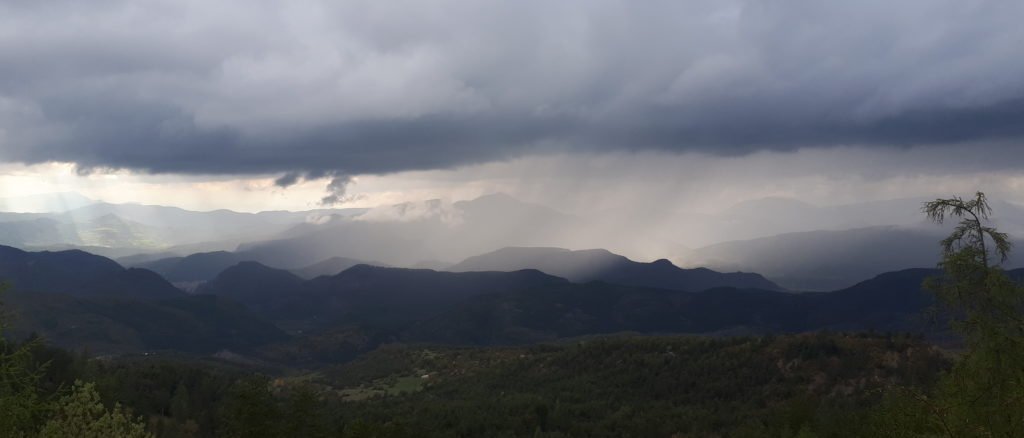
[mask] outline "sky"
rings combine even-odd
[[[426,198],[465,199],[499,191],[575,213],[625,210],[678,213],[721,210],[744,200],[787,196],[822,205],[986,190],[996,197],[1023,203],[1024,127],[1024,2],[935,0],[833,2],[803,1],[452,1],[151,1],[39,2],[12,0],[0,6],[0,197],[69,190],[107,201],[169,204],[198,209],[228,208],[245,211],[371,206]]]

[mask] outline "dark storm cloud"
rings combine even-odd
[[[232,174],[283,173],[276,183],[284,188],[304,178],[333,177],[325,203],[342,199],[351,175],[449,167],[534,153],[653,149],[735,155],[758,151],[846,145],[890,147],[1011,142],[1024,136],[1024,31],[1018,22],[1024,3],[991,1],[828,2],[808,1],[627,2],[623,1],[505,2],[439,0],[428,2],[268,2],[264,3],[152,2],[49,3],[12,2],[0,8],[0,160],[19,162],[71,161],[86,169],[113,167],[154,172]]]
[[[274,184],[279,187],[286,188],[295,184],[299,182],[302,177],[301,173],[295,172],[289,172],[275,179]]]
[[[346,194],[348,187],[352,181],[352,177],[347,175],[333,175],[327,186],[328,195],[323,197],[320,201],[321,205],[329,207],[342,203],[346,200]]]

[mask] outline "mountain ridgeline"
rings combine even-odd
[[[555,285],[569,284],[567,280],[532,270],[509,272],[452,273],[428,270],[393,268],[358,265],[332,276],[321,276],[311,280],[303,280],[288,271],[267,267],[255,262],[244,262],[228,269],[198,289],[198,293],[228,297],[244,304],[268,319],[279,321],[304,321],[311,327],[326,327],[349,324],[362,324],[381,329],[397,330],[422,319],[442,312],[470,297],[491,294],[530,290],[543,290]]]
[[[292,270],[304,278],[334,274],[357,264],[443,269],[480,270],[534,268],[575,281],[608,280],[623,284],[679,289],[681,273],[649,268],[636,276],[634,267],[618,270],[637,281],[611,275],[611,268],[593,276],[587,264],[626,264],[601,250],[584,251],[563,262],[567,254],[548,254],[542,247],[601,248],[636,257],[665,256],[684,269],[702,267],[737,276],[739,271],[760,273],[779,288],[800,291],[828,291],[848,287],[864,279],[892,270],[935,266],[939,259],[937,241],[944,237],[943,227],[923,223],[917,207],[923,199],[906,199],[821,207],[789,199],[766,199],[744,202],[715,215],[691,215],[679,224],[691,235],[665,239],[662,219],[619,233],[621,223],[604,215],[573,215],[497,193],[459,202],[427,200],[363,209],[319,209],[296,212],[279,211],[244,213],[222,210],[201,212],[157,205],[109,204],[63,194],[51,200],[65,208],[48,213],[0,213],[0,243],[32,251],[78,249],[116,259],[121,265],[155,270],[174,284],[190,289],[240,261],[256,261],[272,267]],[[998,228],[1015,236],[1024,234],[1023,209],[1013,204],[1000,202]],[[713,273],[689,269],[685,290],[699,290],[723,285]],[[773,289],[755,278],[724,285]],[[520,262],[516,250],[544,262],[544,267]],[[1024,267],[1024,256],[1012,254],[1005,266]],[[489,255],[484,253],[507,247],[538,247],[510,248]],[[698,247],[688,248],[674,242],[688,242]]]
[[[603,250],[575,251],[551,248],[509,248],[469,259],[445,271],[384,267],[359,264],[329,275],[302,275],[247,260],[231,265],[187,295],[150,270],[136,268],[126,269],[108,259],[79,251],[29,252],[0,246],[0,275],[13,285],[9,300],[20,315],[19,331],[40,333],[60,345],[91,348],[95,351],[134,351],[172,349],[189,352],[246,351],[269,360],[292,360],[333,361],[350,359],[379,345],[396,341],[478,345],[525,344],[572,337],[623,332],[650,333],[736,334],[788,333],[821,330],[868,330],[910,332],[946,336],[942,323],[930,323],[921,313],[934,303],[931,295],[921,290],[923,280],[940,272],[932,269],[913,269],[884,274],[845,289],[824,293],[789,293],[754,273],[720,273],[705,269],[680,269],[665,261],[639,263]],[[219,253],[180,259],[217,264],[233,261],[237,254]],[[349,260],[329,260],[320,265],[324,269],[344,268]],[[318,355],[298,354],[303,349],[328,352]],[[1014,277],[1024,277],[1023,271],[1010,271]]]
[[[139,262],[135,266],[151,270],[160,274],[168,280],[177,283],[201,282],[211,280],[227,268],[243,262],[258,262],[280,268],[277,258],[272,258],[268,261],[262,254],[245,252],[216,251],[197,253],[182,257],[176,256]],[[294,273],[302,278],[309,279],[324,275],[332,275],[359,264],[370,264],[378,266],[388,266],[378,262],[370,262],[344,257],[332,257],[325,260],[306,266],[290,269]]]
[[[16,291],[56,293],[77,297],[110,297],[144,300],[181,297],[185,295],[154,272],[135,268],[125,269],[112,260],[77,250],[50,252],[29,252],[6,246],[0,246],[0,279],[9,282]]]
[[[718,287],[751,288],[769,290],[783,290],[779,286],[758,274],[739,272],[723,273],[704,268],[682,269],[664,259],[649,263],[637,262],[603,249],[573,251],[560,248],[524,247],[508,247],[489,253],[469,258],[447,269],[454,272],[483,271],[509,271],[525,269],[535,269],[579,283],[600,281],[622,285],[691,291],[698,291]]]
[[[720,287],[697,292],[622,285],[598,281],[575,283],[534,270],[506,272],[444,272],[359,265],[337,274],[304,281],[291,273],[250,262],[231,267],[198,291],[237,300],[280,326],[303,330],[306,334],[315,336],[343,331],[368,339],[478,345],[534,343],[568,337],[621,332],[658,333],[747,334],[784,333],[823,330],[865,330],[924,333],[940,336],[948,334],[943,324],[931,321],[921,313],[934,303],[932,296],[920,288],[924,279],[941,274],[938,270],[916,269],[888,273],[835,292],[798,294],[760,289]]]
[[[790,233],[748,240],[725,242],[693,250],[685,258],[688,262],[719,269],[750,269],[765,275],[789,289],[798,290],[828,291],[846,287],[883,272],[904,268],[933,267],[940,261],[939,241],[945,236],[939,228],[879,226],[844,230],[821,230]],[[1012,252],[1006,266],[1024,266],[1024,255]]]

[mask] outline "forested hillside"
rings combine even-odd
[[[31,348],[37,360],[49,363],[39,385],[45,394],[62,393],[76,379],[96,382],[96,389],[108,405],[116,401],[143,418],[149,430],[161,437],[214,436],[276,437],[342,437],[610,436],[730,436],[749,437],[772,436],[878,436],[875,408],[885,389],[903,385],[926,390],[951,363],[943,352],[916,339],[900,336],[814,334],[776,337],[716,339],[685,337],[622,337],[582,339],[562,343],[510,348],[462,348],[394,345],[382,348],[351,363],[314,372],[290,372],[276,377],[220,362],[151,357],[92,360],[39,346]]]

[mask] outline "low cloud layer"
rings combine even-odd
[[[351,175],[443,168],[539,153],[653,150],[727,155],[841,145],[864,147],[999,144],[1002,152],[1024,134],[1024,26],[1018,24],[1024,3],[990,1],[751,2],[736,0],[685,2],[568,1],[276,2],[132,2],[109,0],[98,2],[5,2],[0,11],[0,161],[34,163],[51,161],[74,162],[82,169],[121,168],[158,173],[225,174],[281,174],[276,184],[284,188],[301,180],[333,176],[324,204],[342,200]]]

